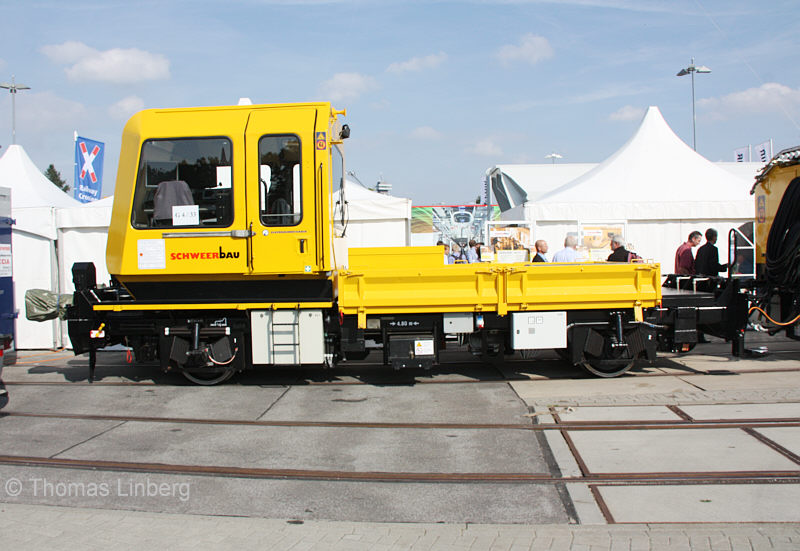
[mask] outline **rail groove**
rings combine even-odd
[[[560,477],[545,473],[485,473],[453,472],[445,473],[423,472],[368,472],[302,469],[282,469],[209,465],[190,465],[121,461],[74,459],[27,456],[0,455],[0,465],[130,472],[140,473],[230,477],[241,478],[309,480],[384,482],[493,483],[553,483],[583,482],[609,484],[656,484],[679,483],[687,484],[772,483],[800,483],[800,470],[784,471],[735,471],[624,473],[595,473],[578,477]]]
[[[266,420],[197,418],[64,413],[54,412],[31,412],[10,410],[0,412],[0,417],[19,417],[78,420],[120,421],[133,422],[247,426],[280,427],[366,428],[371,429],[416,429],[513,430],[536,431],[553,430],[586,431],[674,429],[750,429],[780,427],[800,427],[800,418],[774,418],[738,419],[653,421],[649,420],[635,421],[585,421],[563,422],[555,416],[557,423],[524,424],[520,423],[447,423],[425,422],[385,422]]]

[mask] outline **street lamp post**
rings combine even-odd
[[[546,159],[551,159],[552,164],[554,164],[556,159],[560,159],[564,157],[563,156],[555,152],[553,152],[545,156]]]
[[[15,96],[19,90],[29,90],[30,87],[23,85],[15,83],[15,78],[13,74],[11,84],[7,83],[1,83],[0,88],[4,89],[8,89],[12,96],[12,144],[16,144],[15,123]]]
[[[711,70],[705,66],[695,66],[693,57],[690,64],[687,68],[681,69],[681,71],[677,73],[677,76],[684,76],[688,74],[691,74],[692,98],[693,130],[693,148],[696,152],[696,125],[695,102],[695,97],[694,74],[697,73],[711,73]]]

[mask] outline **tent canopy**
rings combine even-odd
[[[526,193],[528,201],[534,201],[582,175],[598,165],[596,163],[549,163],[545,164],[511,164],[495,165],[486,172],[491,177],[498,172],[510,178]]]
[[[369,220],[402,219],[411,219],[411,199],[402,198],[385,195],[368,189],[362,185],[346,179],[344,185],[344,198],[347,203],[346,214],[350,221]],[[340,201],[340,192],[336,190],[333,200],[334,204]],[[338,213],[339,206],[335,205]]]
[[[748,192],[751,182],[710,162],[686,145],[669,127],[657,107],[650,106],[635,134],[613,155],[581,176],[542,196],[533,206],[533,217],[538,220],[559,220],[576,219],[575,210],[594,212],[593,218],[632,220],[753,218],[753,204]]]
[[[45,207],[70,207],[79,206],[80,203],[62,191],[57,187],[41,173],[20,145],[16,144],[10,146],[0,159],[0,185],[12,189],[12,208]]]

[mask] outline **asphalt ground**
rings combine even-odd
[[[472,548],[508,548],[505,529],[525,529],[519,549],[545,545],[535,532],[559,526],[562,548],[582,548],[581,525],[600,541],[598,549],[616,548],[610,535],[624,525],[640,531],[627,542],[657,542],[661,523],[671,523],[675,539],[692,545],[694,530],[711,525],[733,550],[733,523],[749,523],[748,549],[800,548],[795,528],[800,526],[800,427],[800,386],[800,347],[797,342],[754,336],[749,344],[769,346],[769,355],[735,359],[724,342],[703,343],[688,355],[665,354],[654,365],[640,365],[622,379],[591,379],[550,353],[507,357],[502,364],[487,365],[462,350],[450,350],[432,371],[391,372],[374,358],[333,369],[273,370],[243,374],[218,387],[199,387],[149,365],[128,365],[125,352],[100,352],[96,384],[87,383],[87,359],[62,351],[25,351],[3,373],[10,399],[0,419],[0,455],[63,460],[62,466],[0,463],[0,535],[13,528],[7,523],[33,511],[64,525],[77,518],[159,525],[152,517],[191,523],[196,519],[242,517],[286,536],[286,526],[325,526],[310,539],[302,530],[275,548],[379,548],[362,545],[388,526],[407,529],[408,546],[397,540],[384,548],[443,548],[454,526]],[[64,527],[61,531],[16,539],[23,547],[81,540],[82,535]],[[131,464],[223,467],[222,474],[131,470]],[[527,475],[529,480],[414,480],[413,475]],[[277,471],[343,473],[343,477],[272,476]],[[493,538],[465,539],[470,526],[492,527]],[[361,473],[401,475],[398,481],[348,479]],[[759,420],[763,426],[715,426],[707,423],[722,420],[729,423]],[[118,466],[93,468],[75,462],[114,461]],[[237,468],[261,469],[259,476],[236,476]],[[689,422],[695,425],[666,428],[641,424]],[[580,422],[606,425],[578,431]],[[645,480],[613,479],[607,476],[644,476]],[[538,424],[553,426],[544,430],[518,430]],[[672,480],[652,478],[672,472]]]

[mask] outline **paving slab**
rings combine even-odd
[[[141,386],[137,385],[117,386],[62,385],[15,385],[7,410],[48,413],[84,414],[215,419],[256,420],[277,401],[287,390],[282,387],[244,387],[233,385],[223,385],[215,387],[189,386]]]
[[[566,487],[576,511],[579,521],[581,525],[603,525],[607,524],[602,512],[599,507],[595,498],[591,492],[588,484],[580,483],[567,483]]]
[[[564,396],[582,396],[591,397],[595,396],[616,395],[657,394],[692,391],[698,389],[679,377],[632,377],[601,379],[597,378],[570,380],[524,381],[515,381],[510,383],[521,399],[531,406],[536,402],[546,401],[550,398]]]
[[[800,418],[800,403],[751,404],[719,404],[697,405],[685,405],[680,408],[696,420],[712,420],[761,419],[779,419]]]
[[[716,356],[691,354],[678,358],[673,358],[668,361],[658,360],[656,364],[661,372],[671,374],[688,374],[688,372],[713,373],[729,372],[742,373],[762,371],[766,370],[773,371],[789,371],[798,369],[797,351],[793,351],[771,356],[767,358],[738,358],[727,355]]]
[[[17,363],[5,367],[5,375],[9,381],[36,382],[88,382],[88,354],[76,356],[69,350],[37,350],[18,351]],[[156,363],[136,364],[127,362],[127,351],[98,351],[96,371],[96,379],[105,382],[153,382],[177,384],[186,384],[186,380],[179,374],[164,374]]]
[[[579,453],[592,473],[686,472],[780,470],[798,470],[798,465],[739,429],[651,429],[647,430],[632,430],[568,431]]]
[[[95,437],[121,424],[119,421],[81,420],[67,422],[59,419],[12,417],[0,415],[0,454],[6,455],[37,456],[49,457]]]
[[[723,390],[746,390],[794,388],[800,387],[800,372],[794,371],[792,372],[762,373],[742,373],[720,376],[701,376],[696,375],[680,377],[683,381],[700,389],[708,391]],[[795,368],[800,365],[795,360]]]
[[[143,511],[168,514],[219,515],[207,521],[223,523],[230,517],[255,517],[291,520],[298,523],[319,520],[347,521],[349,525],[322,532],[320,537],[352,532],[359,522],[380,522],[393,529],[403,522],[436,523],[525,524],[567,524],[569,520],[554,485],[509,484],[429,483],[404,484],[314,480],[280,480],[176,475],[0,466],[0,511],[8,504],[51,505],[62,507],[89,507],[95,509],[119,510],[119,514],[112,516],[114,528],[126,528],[131,535],[147,528],[147,520],[141,520],[130,511]],[[19,495],[7,495],[6,484],[12,478],[19,482]],[[38,522],[40,526],[52,528],[58,534],[65,526]],[[243,534],[235,531],[220,534],[225,539]],[[185,524],[179,523],[168,529],[171,535]],[[154,548],[169,548],[162,540]],[[0,534],[3,534],[3,518],[0,514]],[[59,548],[70,548],[65,540]],[[102,535],[104,530],[94,530],[95,534]],[[66,515],[73,509],[64,509]]]
[[[467,472],[548,473],[538,441],[532,431],[484,429],[388,429],[354,428],[231,426],[138,422],[129,422],[57,456],[61,458],[200,465],[369,472]],[[67,430],[73,423],[64,421],[62,430]]]
[[[650,523],[654,522],[699,523],[730,522],[800,522],[800,484],[704,484],[700,485],[617,486],[597,486],[598,490],[609,509],[616,523]]]
[[[261,417],[265,420],[307,420],[347,422],[358,421],[393,422],[400,420],[407,422],[470,423],[530,423],[526,406],[512,391],[505,382],[475,384],[469,383],[458,383],[435,385],[412,385],[390,386],[361,385],[323,386],[293,386],[286,395]]]
[[[774,427],[772,428],[760,428],[755,430],[788,450],[798,456],[800,456],[800,427]]]
[[[581,477],[582,473],[567,443],[560,430],[544,430],[544,435],[551,453],[562,476],[565,477]]]
[[[562,422],[611,421],[672,421],[681,420],[680,416],[665,406],[658,405],[656,406],[591,406],[583,407],[579,406],[566,408],[560,407],[555,409]]]

